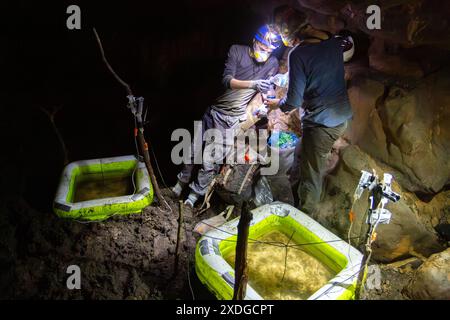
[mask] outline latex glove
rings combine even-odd
[[[258,80],[252,81],[251,85],[251,89],[254,89],[260,92],[267,92],[265,91],[269,90],[270,86],[271,85],[270,80],[266,80],[260,79],[262,80]]]

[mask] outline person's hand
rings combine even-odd
[[[264,92],[270,89],[270,84],[271,84],[269,80],[265,80],[261,79],[262,80],[256,80],[252,81],[251,86],[251,88],[256,90],[260,92]]]
[[[275,110],[279,108],[280,99],[274,99],[264,98],[263,100],[264,104],[268,107],[269,110]]]

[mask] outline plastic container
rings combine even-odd
[[[284,73],[286,74],[278,74],[271,78],[271,82],[277,86],[281,88],[287,88],[288,86],[289,78],[288,73]]]
[[[151,204],[153,197],[153,190],[147,170],[144,163],[138,161],[134,155],[109,158],[76,161],[69,164],[64,169],[54,201],[53,210],[60,217],[81,220],[103,220],[114,215],[123,215],[141,212],[143,208]],[[120,179],[129,179],[133,186],[131,189],[122,188],[125,193],[117,196],[106,196],[100,194],[98,198],[92,197],[85,200],[77,200],[77,195],[85,182],[112,183],[110,179],[120,182]],[[96,192],[95,188],[91,191]]]
[[[280,202],[260,207],[252,210],[253,218],[250,224],[249,239],[258,239],[271,232],[281,232],[292,239],[291,243],[301,245],[301,248],[328,268],[333,270],[334,276],[316,291],[306,299],[311,300],[349,300],[354,298],[356,284],[359,272],[361,268],[362,254],[357,250],[322,226],[304,213],[289,205]],[[224,258],[234,251],[236,246],[238,218],[237,218],[213,230],[208,231],[197,243],[195,258],[195,268],[200,281],[219,299],[229,300],[233,298],[234,277],[234,269]],[[263,298],[251,285],[251,277],[247,286],[245,300],[262,300]],[[301,263],[301,261],[289,261],[288,263]]]
[[[271,135],[268,140],[268,145],[272,154],[277,152],[279,159],[279,166],[278,175],[287,175],[288,171],[292,166],[294,159],[294,151],[299,139],[294,133],[282,131],[274,131]]]

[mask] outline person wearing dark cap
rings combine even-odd
[[[314,213],[320,200],[327,159],[334,143],[344,132],[347,127],[347,122],[352,116],[352,110],[349,102],[344,75],[344,61],[347,48],[345,45],[348,40],[342,37],[331,36],[325,32],[313,28],[308,22],[306,15],[299,11],[283,5],[274,11],[274,24],[285,45],[294,47],[289,55],[289,81],[287,95],[282,99],[266,99],[265,103],[271,110],[279,109],[284,112],[289,112],[296,108],[303,107],[302,124],[302,136],[299,147],[300,153],[300,167],[298,192],[300,209],[310,214]]]

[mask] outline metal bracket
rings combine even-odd
[[[130,109],[133,115],[136,115],[136,104],[135,106],[136,99],[133,95],[129,95],[127,96],[128,100],[127,108]]]
[[[142,122],[142,118],[143,108],[144,98],[142,97],[136,97],[132,95],[129,95],[127,96],[128,100],[127,108],[131,110],[132,114],[136,117]],[[146,114],[145,117],[146,119]]]
[[[391,187],[393,178],[392,174],[386,173],[384,175],[381,183],[375,171],[372,173],[365,171],[361,171],[362,173],[360,180],[354,194],[354,199],[356,200],[360,198],[365,189],[367,189],[372,192],[369,198],[370,202],[370,211],[368,215],[366,223],[371,225],[382,224],[386,224],[390,223],[392,213],[388,210],[384,208],[390,201],[395,203],[400,200],[400,195],[394,192]],[[374,203],[376,198],[380,198],[380,203]]]
[[[393,179],[392,175],[385,173],[384,176],[382,191],[382,195],[385,199],[386,197],[385,204],[389,201],[394,202],[394,203],[400,200],[400,195],[391,190],[392,179]]]
[[[137,109],[136,116],[141,118],[142,120],[142,116],[143,108],[144,98],[142,97],[137,97],[136,100],[138,104]]]
[[[389,210],[382,208],[381,209],[377,209],[372,211],[372,212],[368,217],[366,223],[373,225],[378,224],[389,224],[392,216],[392,214]]]
[[[377,177],[373,174],[369,172],[362,170],[361,172],[362,174],[359,182],[357,187],[355,191],[354,197],[355,199],[359,199],[366,188],[367,189],[372,190],[376,185],[378,181],[377,182]]]

